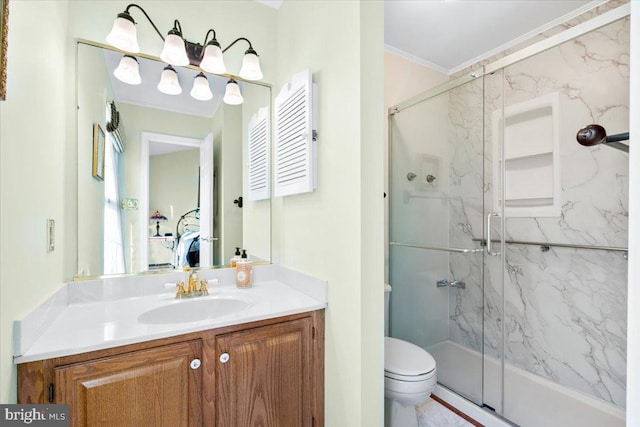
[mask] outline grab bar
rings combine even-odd
[[[558,243],[544,242],[526,241],[510,240],[506,240],[503,242],[507,244],[526,245],[539,246],[544,248],[555,247],[559,247],[581,249],[603,250],[608,251],[614,251],[627,252],[629,248],[619,247],[604,246],[594,245],[582,245],[572,244]],[[480,242],[482,246],[486,246],[486,239],[474,238],[473,237],[472,241]],[[493,240],[492,238],[491,242],[500,242],[500,240]]]
[[[483,250],[482,248],[476,249],[470,249],[454,248],[438,246],[422,245],[404,243],[396,242],[389,242],[389,246],[396,246],[416,248],[420,249],[435,250],[451,252],[458,253],[473,253],[482,252]]]

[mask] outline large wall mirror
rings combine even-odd
[[[166,64],[147,56],[136,57],[142,81],[135,85],[124,83],[113,76],[123,56],[121,52],[91,42],[79,41],[77,51],[78,155],[78,278],[119,274],[134,274],[180,269],[186,266],[205,268],[228,265],[238,246],[245,249],[254,262],[269,262],[271,257],[270,200],[267,190],[258,197],[248,191],[249,141],[258,117],[269,117],[271,90],[268,85],[239,81],[243,102],[237,106],[222,102],[228,77],[206,74],[213,98],[206,101],[194,99],[190,92],[200,69],[175,67],[182,92],[173,96],[160,91],[157,86]],[[269,127],[261,130],[266,140],[265,159],[257,158],[264,166],[260,173],[269,174]]]

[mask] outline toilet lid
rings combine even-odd
[[[411,343],[398,339],[390,337],[385,337],[385,371],[406,376],[415,376],[424,374],[433,371],[436,367],[435,359],[425,350]]]

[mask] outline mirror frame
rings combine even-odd
[[[78,231],[76,222],[76,260],[75,264],[76,270],[73,277],[70,281],[76,282],[92,280],[99,280],[126,277],[147,276],[151,275],[168,274],[179,271],[175,269],[150,270],[132,273],[127,273],[91,276],[78,276],[77,272],[79,256],[78,251],[80,237]],[[76,106],[78,101],[77,69],[78,53],[80,44],[108,50],[124,54],[128,53],[110,45],[81,38],[75,38],[76,83],[75,87],[76,95]],[[237,81],[267,88],[269,91],[269,107],[272,112],[274,109],[273,85],[262,81],[251,81],[232,74],[221,74],[207,73],[227,78],[233,79]],[[271,194],[269,198],[269,245],[270,261],[253,262],[253,265],[269,265],[273,263],[273,195]],[[193,270],[202,271],[212,270],[226,268],[231,268],[229,264],[222,264],[220,265],[201,267],[194,267]],[[164,63],[159,57],[140,52],[134,56]],[[75,144],[78,145],[78,137],[77,133],[78,125],[78,116],[76,113],[75,118],[75,127],[76,133]],[[198,71],[204,71],[193,65],[190,64],[182,67]],[[270,140],[273,141],[274,135],[274,127],[270,125]],[[270,156],[270,170],[273,170],[273,156]],[[273,144],[270,144],[270,150],[273,151]],[[269,180],[274,180],[272,175]],[[78,185],[76,180],[76,191]]]

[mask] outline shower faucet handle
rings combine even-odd
[[[466,283],[462,281],[458,280],[453,280],[441,279],[443,280],[438,280],[436,283],[436,287],[448,287],[446,286],[454,287],[462,289],[466,289]]]

